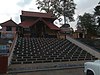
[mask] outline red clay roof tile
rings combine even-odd
[[[10,19],[10,20],[7,21],[0,24],[2,27],[7,26],[11,26],[16,27],[17,25],[14,21]]]
[[[22,11],[22,16],[24,16],[35,17],[48,18],[55,18],[52,13],[46,13],[34,12],[26,11]]]
[[[56,26],[52,23],[48,21],[43,20],[45,19],[40,18],[34,21],[35,20],[27,20],[20,23],[19,26],[22,26],[23,28],[27,28],[31,26],[35,25],[35,23],[39,22],[37,21],[42,21],[43,22],[51,29],[56,30],[60,30],[60,28]]]

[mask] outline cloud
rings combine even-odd
[[[17,24],[22,21],[20,19],[20,14],[19,16],[17,15],[16,14],[13,18],[13,19]]]
[[[34,11],[32,12],[36,11],[34,12],[39,11],[37,8],[36,4],[36,0],[3,0],[1,1],[0,2],[0,23],[2,23],[12,18],[16,23],[20,23],[20,18],[21,12],[22,10],[29,11]]]
[[[32,12],[36,11],[35,12],[39,11],[37,8],[36,4],[36,0],[1,0],[0,3],[0,23],[1,23],[10,19],[11,17],[15,22],[19,23],[20,22],[20,18],[21,10],[30,11],[34,11]],[[78,15],[83,14],[85,13],[83,12],[90,12],[88,13],[93,12],[93,8],[97,5],[100,0],[74,0],[74,1],[77,5],[76,4],[76,8],[75,12],[76,10],[75,19]],[[75,27],[76,23],[76,21],[72,23],[71,22],[72,27]]]
[[[13,17],[18,13],[20,8],[15,4],[20,0],[3,0],[1,1],[0,2],[0,23],[1,23],[8,20]]]
[[[75,20],[76,20],[75,22],[72,22],[70,23],[73,28],[76,29],[77,21],[77,16],[79,15],[83,15],[85,12],[89,13],[93,13],[94,11],[95,6],[97,5],[100,0],[75,0],[73,1],[77,4],[76,7],[75,13],[76,12],[74,16],[75,16]]]
[[[94,9],[94,8],[98,3],[100,0],[76,0],[77,7],[76,8],[76,14],[81,14],[81,15],[85,13],[85,12],[92,13],[93,13]]]
[[[30,4],[32,1],[33,0],[20,0],[17,4],[18,6],[23,7],[26,5]]]

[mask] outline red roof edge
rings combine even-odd
[[[16,27],[17,26],[17,22],[16,24],[12,19],[9,20],[4,22],[0,24],[2,26],[12,26]]]
[[[48,18],[55,18],[53,14],[52,13],[48,13],[38,12],[26,11],[22,11],[22,16],[24,16],[35,17]]]
[[[48,21],[46,21],[42,19],[45,24],[51,29],[55,30],[59,30],[61,29],[52,23]]]
[[[45,19],[40,18],[34,21],[32,20],[27,20],[20,23],[19,22],[19,26],[23,27],[24,28],[30,27],[31,26],[36,24],[34,23],[37,23],[39,21],[43,21],[50,29],[55,30],[59,30],[61,29],[52,23],[48,21],[43,20]]]

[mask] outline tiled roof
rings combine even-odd
[[[11,26],[16,27],[17,25],[14,21],[10,19],[10,20],[7,21],[0,24],[2,27],[7,26]]]
[[[32,21],[34,20],[27,20],[22,22],[18,25],[24,28],[30,27],[30,26],[34,25],[37,21],[38,20]]]
[[[55,18],[52,13],[46,13],[34,12],[26,11],[22,11],[22,16],[35,17],[48,18]]]
[[[60,27],[61,28],[67,28],[71,26],[69,24],[65,24]]]
[[[55,30],[59,30],[61,29],[52,23],[48,21],[44,21],[46,20],[42,21],[51,29]]]
[[[20,23],[19,26],[23,26],[21,27],[26,28],[34,25],[38,22],[41,21],[45,23],[50,29],[56,30],[60,30],[60,28],[59,28],[52,23],[48,21],[45,21],[45,20],[41,18],[34,21],[35,20],[27,20]]]

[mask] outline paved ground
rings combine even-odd
[[[11,75],[85,75],[83,71],[83,68],[76,68],[74,69],[70,69],[58,70],[44,71],[40,71],[34,72],[26,73],[12,74],[8,74]]]

